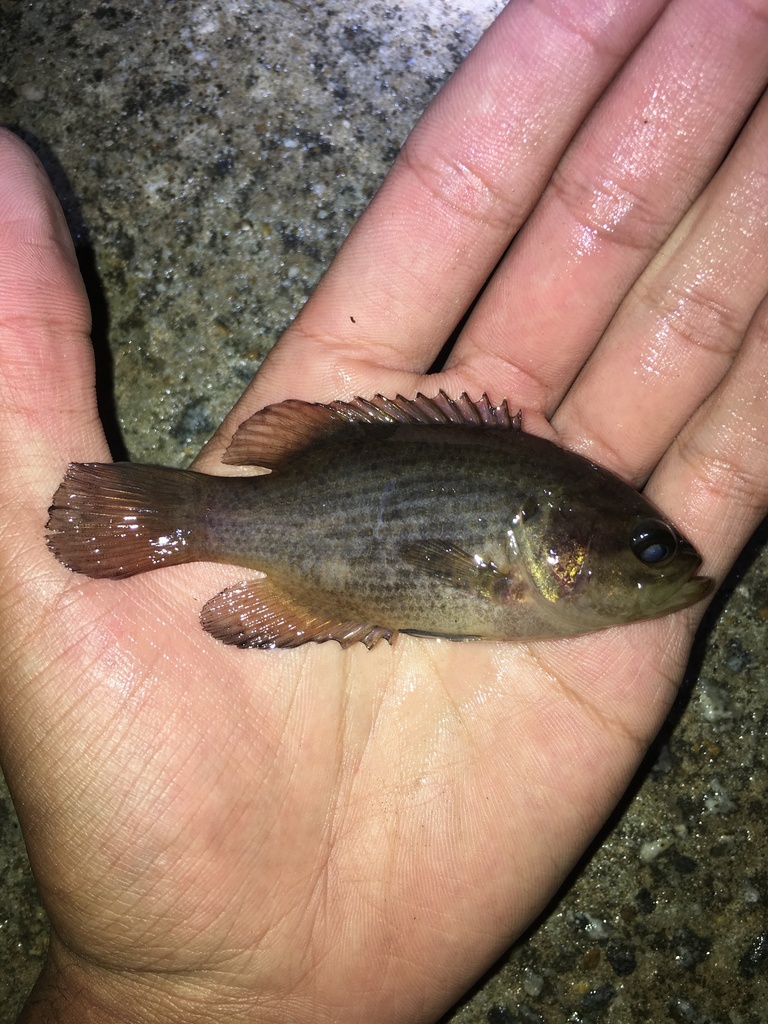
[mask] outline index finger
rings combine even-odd
[[[535,203],[560,156],[584,116],[665,5],[665,0],[569,0],[563,3],[510,3],[419,121],[374,200],[352,232],[305,308],[270,356],[237,411],[240,419],[261,405],[287,397],[322,399],[348,397],[367,385],[373,366],[411,377],[427,370]]]

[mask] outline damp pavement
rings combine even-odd
[[[296,314],[378,185],[416,118],[503,5],[489,0],[405,0],[397,5],[362,0],[180,3],[83,1],[75,6],[42,0],[35,4],[5,5],[0,26],[0,121],[12,127],[36,149],[53,179],[74,236],[95,313],[94,341],[104,385],[102,405],[115,455],[182,466],[193,456],[247,384],[267,351]],[[764,528],[748,549],[706,619],[679,701],[625,799],[549,910],[446,1019],[454,1024],[515,1024],[677,1022],[684,1024],[757,1024],[768,1019],[768,847],[766,626],[768,622],[767,532]],[[12,1021],[45,956],[47,932],[10,800],[0,798],[0,1024]]]

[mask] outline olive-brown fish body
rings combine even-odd
[[[469,424],[458,413],[454,422],[412,422],[409,417],[325,424],[318,437],[300,438],[260,463],[274,466],[270,475],[233,479],[131,464],[72,466],[52,505],[49,544],[70,568],[96,576],[121,576],[182,561],[211,560],[247,566],[265,573],[267,578],[233,586],[210,601],[202,614],[204,627],[221,639],[244,646],[293,646],[311,639],[363,640],[368,646],[399,631],[456,638],[521,639],[567,636],[666,613],[694,602],[709,588],[709,582],[693,576],[701,560],[694,550],[640,494],[614,476],[586,460],[516,428],[508,416],[502,426]],[[263,442],[271,411],[256,416],[254,441]],[[667,549],[649,563],[640,556],[660,537]],[[282,416],[289,425],[304,403],[292,403]],[[248,461],[261,462],[247,438]],[[469,407],[464,396],[447,408]]]

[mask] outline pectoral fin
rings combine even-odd
[[[416,568],[436,578],[444,580],[457,587],[475,587],[481,563],[472,555],[450,542],[434,539],[427,540],[401,545],[400,552],[404,560]]]
[[[503,571],[493,561],[486,561],[482,556],[470,553],[448,541],[433,539],[428,539],[414,543],[401,545],[400,554],[406,562],[427,574],[463,591],[478,594],[495,603],[502,604],[521,600],[525,593],[524,584],[517,578]]]
[[[335,639],[344,649],[359,640],[370,650],[382,637],[391,643],[395,633],[393,629],[337,619],[307,607],[289,595],[283,593],[267,578],[235,584],[219,593],[202,608],[200,619],[205,630],[224,643],[245,648],[287,648],[296,647],[308,642],[323,642]]]

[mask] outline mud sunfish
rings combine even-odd
[[[51,506],[47,542],[57,558],[72,570],[94,577],[121,578],[152,569],[192,561],[218,561],[260,570],[265,576],[230,586],[207,602],[201,613],[203,628],[225,643],[258,648],[293,647],[311,641],[362,642],[369,648],[399,632],[456,639],[508,640],[564,637],[671,613],[698,601],[711,590],[711,580],[694,575],[702,562],[696,550],[654,506],[624,481],[582,457],[523,431],[505,402],[495,407],[488,399],[450,398],[442,392],[433,398],[372,398],[318,405],[292,400],[265,408],[240,425],[223,462],[269,468],[270,474],[237,479],[140,464],[71,464]]]

